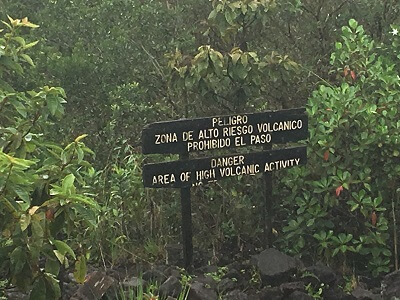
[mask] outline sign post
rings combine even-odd
[[[182,232],[185,268],[190,268],[193,260],[192,227],[190,188],[199,185],[234,176],[264,174],[265,188],[265,197],[263,219],[265,242],[266,246],[271,246],[272,214],[273,205],[272,188],[272,171],[294,167],[306,164],[306,146],[272,150],[272,144],[282,144],[302,140],[308,138],[308,119],[303,108],[248,114],[233,115],[152,123],[145,127],[142,133],[142,150],[144,154],[159,153],[172,153],[179,154],[179,161],[148,164],[143,166],[143,182],[145,187],[158,188],[181,188]],[[249,146],[262,146],[264,151],[254,153],[241,153],[194,159],[189,159],[189,153],[213,150],[222,150]]]
[[[181,202],[181,227],[183,243],[183,253],[184,259],[185,269],[189,270],[191,267],[193,261],[192,226],[191,198],[190,186],[186,187],[182,187],[180,190]],[[187,161],[189,158],[189,153],[180,154],[180,161],[183,162]]]
[[[271,172],[266,172],[268,173],[264,173],[263,180],[264,178],[264,189],[265,197],[263,207],[264,205],[264,213],[262,217],[263,224],[264,242],[266,248],[271,247],[272,243],[272,230],[273,204],[272,185],[272,181],[273,177]],[[267,145],[263,147],[265,151],[269,151],[272,149],[271,145]]]

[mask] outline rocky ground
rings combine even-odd
[[[386,299],[391,300],[400,298],[400,271],[388,274],[379,281],[364,277],[356,278],[351,293],[344,293],[343,288],[346,284],[342,277],[337,274],[330,268],[322,264],[306,266],[299,260],[284,254],[275,249],[269,248],[243,262],[234,262],[225,266],[206,265],[193,270],[189,275],[180,268],[172,265],[138,266],[114,268],[105,270],[91,270],[85,283],[81,285],[75,283],[72,274],[67,274],[63,284],[63,299],[85,300],[106,299],[116,299],[116,295],[121,299],[121,293],[129,293],[140,287],[147,291],[152,287],[158,287],[153,292],[160,295],[165,299],[176,300],[182,289],[182,282],[186,282],[189,289],[188,300],[243,300],[250,299],[254,300],[285,299],[325,299],[330,300],[349,299],[365,300]],[[7,291],[8,299],[27,299],[28,295],[21,294],[11,288]]]

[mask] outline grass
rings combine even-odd
[[[139,284],[137,287],[133,287],[125,288],[121,285],[120,285],[118,290],[115,291],[115,299],[120,300],[164,300],[168,297],[162,297],[158,294],[159,288],[158,283],[151,283],[144,287],[143,284]],[[182,290],[178,296],[177,300],[186,300],[188,296],[190,288],[189,284],[183,284]]]

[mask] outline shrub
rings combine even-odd
[[[348,26],[342,27],[342,40],[335,43],[335,50],[331,57],[331,63],[337,73],[338,83],[334,85],[326,83],[319,86],[309,100],[307,108],[310,119],[308,149],[309,162],[306,167],[289,171],[290,176],[284,179],[284,184],[293,191],[285,204],[289,217],[283,241],[285,245],[304,256],[308,252],[315,258],[324,257],[329,263],[338,262],[346,266],[351,258],[358,271],[364,270],[366,266],[373,275],[390,270],[391,252],[389,221],[397,203],[398,196],[397,192],[400,176],[399,152],[400,138],[400,122],[398,118],[400,105],[400,78],[395,68],[399,65],[398,45],[387,46],[383,44],[378,44],[365,33],[363,27],[352,19]]]
[[[38,42],[27,43],[20,33],[24,27],[33,28],[38,27],[26,18],[21,20],[9,18],[9,23],[3,22],[7,29],[1,33],[0,42],[0,224],[1,231],[0,240],[0,272],[4,273],[11,283],[26,291],[31,290],[30,299],[58,299],[61,295],[58,277],[61,268],[68,267],[71,260],[75,265],[75,277],[80,283],[84,280],[86,269],[86,253],[81,245],[69,243],[71,230],[82,225],[86,228],[94,223],[94,213],[98,206],[85,190],[85,179],[95,172],[88,162],[84,160],[86,154],[94,154],[81,141],[87,135],[81,135],[65,147],[45,140],[53,125],[63,114],[63,103],[66,103],[63,88],[47,86],[30,91],[17,91],[12,86],[10,78],[23,75],[23,63],[34,65],[33,61],[25,52]]]

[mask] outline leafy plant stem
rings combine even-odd
[[[6,104],[9,100],[9,97],[5,97],[1,103],[0,108],[0,114],[4,108]]]
[[[12,208],[12,206],[3,196],[6,190],[7,185],[12,172],[13,164],[10,164],[10,168],[4,185],[1,191],[0,192],[0,200],[4,200],[5,204],[5,205],[14,216],[15,217],[19,216],[18,215],[17,212],[13,206]]]
[[[76,150],[75,146],[71,155],[71,157],[69,161],[61,165],[61,172],[63,172],[66,167],[72,163]]]
[[[8,182],[11,175],[12,170],[13,166],[13,164],[10,164],[10,166],[8,174],[4,185],[1,191],[0,192],[0,199],[2,199],[3,195],[5,192],[7,185]]]
[[[26,133],[22,135],[22,139],[23,138],[30,133],[33,127],[34,127],[40,116],[40,111],[38,110],[35,115],[34,119],[32,120],[32,124],[30,128],[28,129]],[[13,140],[11,140],[4,148],[4,149],[5,154],[13,142]]]
[[[399,268],[398,265],[398,258],[397,239],[397,229],[396,231],[397,226],[395,210],[395,204],[393,198],[392,199],[392,207],[393,225],[393,236],[394,252],[395,268],[396,272]]]

